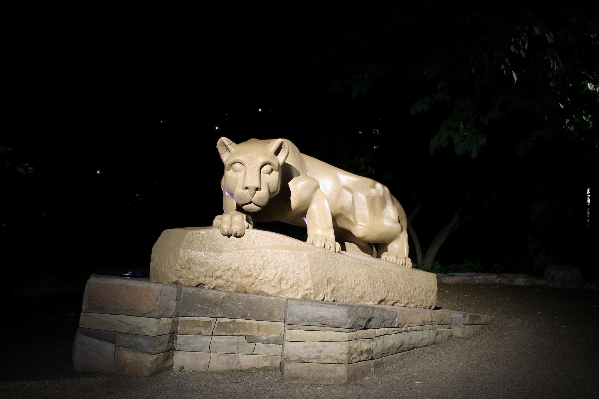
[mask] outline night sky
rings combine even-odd
[[[338,70],[318,62],[319,29],[343,14],[344,2],[116,2],[93,1],[89,2],[6,2],[0,7],[1,67],[1,143],[5,156],[3,223],[3,246],[14,249],[4,258],[19,266],[43,270],[54,267],[70,273],[98,269],[147,267],[153,242],[165,228],[209,225],[221,209],[220,179],[223,168],[214,144],[223,135],[235,140],[283,137],[292,139],[302,151],[335,163],[334,140],[318,140],[324,137],[353,138],[360,130],[372,136],[366,145],[378,145],[372,132],[378,131],[397,142],[397,162],[411,156],[410,164],[400,167],[392,180],[385,181],[409,213],[415,204],[409,192],[402,189],[402,169],[428,193],[429,213],[419,216],[421,240],[426,241],[451,217],[452,198],[462,187],[442,173],[463,174],[460,180],[466,180],[488,161],[458,158],[450,151],[430,156],[428,142],[438,127],[437,116],[411,116],[409,110],[418,82],[402,82],[406,98],[395,99],[396,111],[379,118],[377,102],[328,92]],[[487,223],[500,223],[505,215],[493,209],[479,222],[446,244],[448,261],[485,255],[473,248],[472,237],[493,237],[476,229]],[[13,172],[20,165],[31,165],[33,173],[24,175]],[[524,210],[525,205],[512,200],[510,215]],[[449,164],[454,169],[426,175],[427,168],[447,169]],[[525,233],[514,246],[525,247]]]

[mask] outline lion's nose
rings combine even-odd
[[[247,190],[250,197],[251,199],[254,196],[256,191],[260,191],[260,188],[256,186],[245,185],[244,189]]]

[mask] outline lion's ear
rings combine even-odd
[[[277,157],[280,165],[282,165],[285,161],[289,153],[289,148],[287,142],[283,139],[277,139],[269,146],[269,150]]]
[[[231,154],[234,151],[236,144],[229,139],[225,137],[222,137],[218,140],[217,145],[217,149],[221,158],[224,164],[225,161],[226,163],[226,160]]]

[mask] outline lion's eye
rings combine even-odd
[[[264,165],[261,170],[263,174],[268,174],[272,173],[273,169],[274,168],[270,165]]]
[[[241,172],[243,169],[243,164],[239,163],[240,162],[236,162],[231,165],[231,169],[235,172]]]

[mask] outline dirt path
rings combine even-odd
[[[454,338],[440,344],[407,353],[401,362],[381,370],[369,378],[344,386],[284,385],[278,371],[198,373],[173,377],[168,371],[153,377],[138,378],[73,372],[70,360],[70,351],[77,324],[77,314],[80,298],[57,297],[17,302],[13,300],[3,302],[3,361],[0,365],[0,397],[7,398],[271,398],[484,398],[599,398],[599,291],[557,289],[534,286],[439,284],[438,305],[443,308],[488,314],[496,316],[492,325],[468,338]],[[23,314],[35,314],[30,319]]]

